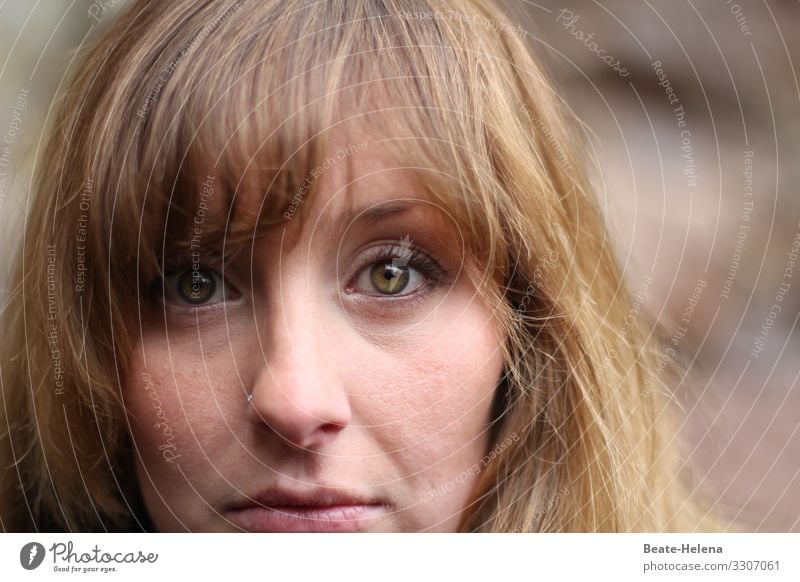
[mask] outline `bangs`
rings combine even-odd
[[[477,18],[416,18],[387,1],[320,2],[299,6],[293,2],[214,3],[198,7],[195,2],[179,2],[167,9],[160,3],[148,4],[142,12],[122,18],[126,64],[117,64],[132,82],[125,105],[111,108],[128,116],[135,138],[129,147],[137,157],[113,171],[120,178],[116,190],[132,199],[113,210],[115,253],[135,257],[139,283],[144,286],[161,272],[165,256],[191,248],[226,256],[289,216],[301,222],[313,203],[319,179],[334,152],[327,151],[329,136],[348,127],[351,148],[371,139],[387,146],[400,166],[416,173],[424,195],[442,207],[465,233],[468,246],[489,265],[502,263],[505,250],[497,241],[504,197],[493,147],[502,129],[493,127],[492,110],[508,121],[537,106],[521,107],[520,85],[508,71],[510,61],[492,57],[506,50],[500,34],[476,23]],[[513,126],[521,141],[533,139],[524,122]]]

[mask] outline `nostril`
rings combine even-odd
[[[288,447],[303,450],[315,450],[323,447],[332,442],[347,425],[334,422],[320,422],[318,418],[313,420],[308,417],[304,419],[296,418],[271,419],[261,415],[259,424],[263,435],[267,435]]]
[[[329,423],[319,427],[317,430],[322,433],[328,435],[334,435],[342,431],[347,425],[336,423]]]
[[[303,435],[290,435],[277,431],[273,429],[273,433],[278,435],[278,438],[289,447],[302,450],[310,451],[322,448],[332,440],[344,427],[336,425],[325,425],[316,428],[313,432]]]

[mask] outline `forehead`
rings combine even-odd
[[[333,131],[306,177],[305,184],[312,184],[316,186],[313,199],[307,200],[303,197],[308,189],[302,186],[290,202],[289,212],[283,215],[287,220],[301,204],[307,204],[307,214],[314,219],[326,214],[350,212],[393,201],[430,198],[421,175],[422,168],[414,167],[403,161],[389,145],[398,138],[390,136],[380,137],[369,127],[360,122],[347,124]]]
[[[427,222],[435,215],[445,215],[447,211],[425,186],[421,168],[411,167],[403,163],[387,145],[387,140],[354,140],[351,135],[343,134],[331,141],[325,161],[326,167],[319,177],[319,185],[307,211],[307,224],[320,234],[339,233],[362,226],[374,226],[412,217],[418,220]]]
[[[313,155],[306,154],[302,165],[287,159],[279,165],[272,165],[273,172],[266,177],[271,183],[242,179],[233,193],[216,192],[231,180],[219,180],[212,173],[207,177],[195,202],[197,208],[203,207],[204,226],[225,231],[250,229],[250,238],[264,234],[280,226],[299,234],[309,222],[314,230],[345,226],[353,221],[374,222],[390,214],[398,215],[404,212],[429,213],[436,211],[450,214],[428,186],[425,176],[427,172],[440,172],[434,163],[426,167],[403,158],[402,151],[414,147],[415,137],[406,135],[392,135],[385,131],[386,124],[378,125],[370,123],[370,115],[359,115],[339,123],[316,138]],[[259,167],[257,152],[252,158],[252,168]],[[291,178],[282,178],[281,173],[292,174]],[[394,113],[379,112],[386,118]]]

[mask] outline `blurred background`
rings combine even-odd
[[[595,180],[613,239],[632,291],[660,323],[689,366],[680,388],[685,421],[681,429],[689,443],[686,458],[698,489],[707,491],[715,510],[740,521],[748,531],[800,531],[800,336],[797,325],[800,312],[800,89],[796,64],[800,66],[800,2],[796,0],[721,0],[694,3],[690,0],[507,0],[530,13],[520,30],[540,55],[545,55],[567,102],[583,124],[597,168]],[[5,297],[11,250],[15,249],[24,223],[34,165],[58,91],[77,48],[125,3],[121,0],[0,0],[0,243],[5,251],[0,257],[0,300]],[[40,160],[35,171],[47,171],[47,160]]]

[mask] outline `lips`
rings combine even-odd
[[[243,530],[254,532],[355,532],[364,531],[388,511],[388,504],[382,501],[351,494],[332,488],[319,488],[305,491],[272,489],[256,495],[249,499],[228,509],[226,514],[230,521]]]

